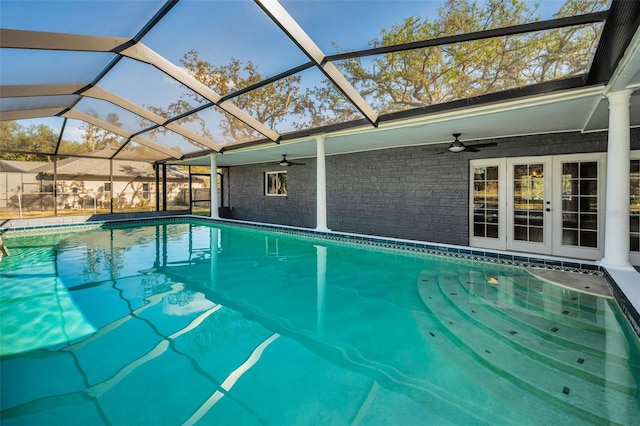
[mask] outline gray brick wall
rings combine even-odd
[[[316,220],[316,202],[315,198],[316,186],[316,164],[315,159],[307,159],[299,161],[307,164],[303,166],[292,166],[288,168],[283,168],[276,163],[229,167],[229,204],[232,209],[231,215],[235,219],[285,225],[314,228]],[[264,195],[264,173],[268,171],[281,171],[286,169],[288,177],[288,197],[272,197]]]
[[[479,158],[548,155],[606,151],[607,135],[603,132],[586,134],[576,133],[565,133],[497,139],[498,147],[486,148],[477,153],[464,152],[459,154],[441,153],[447,145],[396,148],[327,157],[327,206],[328,226],[331,230],[463,245],[468,244],[468,202],[469,160]],[[231,167],[229,174],[230,203],[235,219],[313,228],[315,224],[315,159],[305,159],[307,166],[295,166],[288,168],[289,197],[285,198],[264,197],[264,171],[283,170],[276,164],[266,164]],[[640,149],[640,129],[633,129],[632,134],[632,149]]]

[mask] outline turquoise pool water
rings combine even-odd
[[[640,345],[613,300],[564,289],[537,279],[520,269],[231,227],[174,223],[26,237],[4,237],[12,255],[0,261],[2,333],[0,383],[2,425],[275,425],[576,424],[640,424]]]

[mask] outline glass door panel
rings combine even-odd
[[[513,182],[514,190],[513,194],[514,212],[514,222],[513,231],[515,240],[542,243],[544,243],[544,234],[543,230],[545,222],[544,213],[544,198],[545,194],[544,175],[544,164],[537,163],[529,164],[514,165],[513,170]]]
[[[480,159],[470,161],[469,224],[469,241],[472,246],[503,250],[507,247],[505,237],[506,231],[506,210],[505,206],[506,196],[506,159]]]
[[[549,165],[551,161],[549,157],[531,157],[525,158],[509,159],[508,164],[509,206],[507,241],[507,249],[547,254],[551,253],[551,241],[550,200],[550,194],[551,188],[549,182],[551,172]]]
[[[561,188],[561,192],[556,192],[553,204],[559,207],[553,214],[553,219],[555,228],[553,254],[572,257],[591,259],[599,259],[603,256],[602,243],[603,215],[600,211],[602,194],[600,189],[605,175],[605,155],[601,153],[591,154],[574,154],[554,157],[553,168],[557,180],[553,184],[555,188]]]
[[[636,252],[640,252],[640,160],[631,160],[630,167],[630,250]]]
[[[561,162],[562,178],[562,236],[561,243],[566,246],[587,247],[598,248],[598,161],[593,161]]]
[[[498,166],[478,166],[473,168],[473,237],[498,238],[499,232],[498,233],[499,211],[498,207],[499,195]]]

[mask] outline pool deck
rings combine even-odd
[[[610,298],[614,297],[613,293],[603,276],[597,275],[591,275],[580,273],[555,270],[540,268],[525,268],[529,273],[539,278],[557,285],[581,292]]]

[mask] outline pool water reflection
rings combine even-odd
[[[13,255],[0,262],[3,352],[7,336],[21,335],[25,338],[1,356],[2,418],[4,424],[426,424],[494,423],[518,424],[606,422],[632,424],[640,422],[638,343],[613,300],[556,287],[520,269],[231,227],[173,223],[164,225],[116,227],[76,234],[4,238]],[[40,320],[53,311],[62,319],[57,326],[64,339],[43,341],[37,327],[54,328]],[[57,307],[29,296],[36,292],[60,298]],[[21,300],[31,300],[37,307],[20,310]]]

